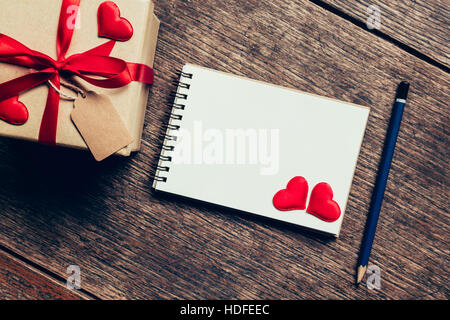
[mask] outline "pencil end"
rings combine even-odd
[[[366,272],[367,266],[362,266],[362,265],[358,267],[357,271],[357,275],[356,284],[359,284],[362,280]]]
[[[399,85],[397,89],[397,93],[396,98],[398,99],[402,99],[406,100],[408,93],[410,85],[409,82],[405,81],[402,81]]]

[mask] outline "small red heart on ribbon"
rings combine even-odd
[[[19,101],[17,96],[0,102],[0,119],[5,121],[8,123],[15,125],[21,125],[25,123],[28,119],[29,114],[27,108],[23,103]]]
[[[306,211],[322,220],[329,222],[335,221],[340,217],[341,211],[339,206],[337,202],[333,200],[333,192],[331,186],[327,183],[321,182],[314,187],[311,194],[309,203]]]
[[[302,210],[306,208],[306,201],[308,193],[308,184],[305,178],[300,176],[296,176],[289,181],[287,185],[286,189],[281,190],[276,193],[273,198],[273,205],[279,210],[283,211],[287,211],[299,209]]]
[[[120,10],[114,2],[110,1],[106,1],[101,3],[98,9],[98,36],[107,38],[118,41],[128,41],[133,35],[133,28],[130,22],[126,19],[120,16]]]

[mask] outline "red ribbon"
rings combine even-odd
[[[60,16],[57,35],[57,60],[37,51],[30,49],[21,43],[5,35],[0,33],[0,62],[23,66],[37,71],[0,84],[0,102],[16,96],[23,92],[46,82],[51,81],[59,90],[60,86],[60,72],[75,75],[98,87],[107,88],[119,88],[127,85],[132,81],[137,81],[149,84],[153,84],[153,69],[143,64],[129,63],[117,58],[109,56],[115,44],[114,39],[83,53],[65,57],[71,42],[73,32],[73,28],[68,27],[67,21],[69,17],[69,6],[79,6],[81,0],[63,0]],[[57,128],[59,104],[59,93],[49,85],[49,92],[41,124],[38,141],[47,144],[55,145]]]

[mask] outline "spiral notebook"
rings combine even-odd
[[[278,220],[335,236],[339,234],[369,113],[367,107],[318,96],[192,65],[187,63],[182,69],[159,161],[153,186],[157,190],[235,209],[237,214],[244,212]]]

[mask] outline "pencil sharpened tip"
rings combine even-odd
[[[359,284],[362,280],[366,272],[367,268],[367,266],[359,266],[357,271],[357,275],[356,284]]]

